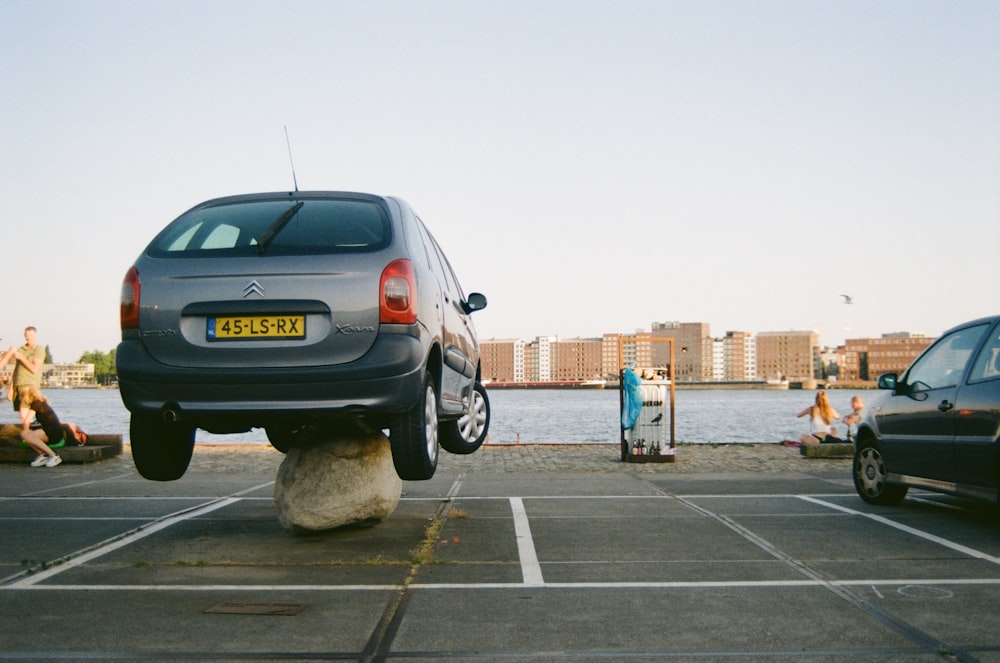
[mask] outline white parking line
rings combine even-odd
[[[527,515],[522,498],[512,497],[510,501],[513,517],[524,586],[540,586],[544,585],[541,569],[539,564]]]
[[[595,499],[595,496],[483,497],[457,497],[454,485],[448,496],[454,500],[508,500],[511,508],[522,576],[521,583],[413,583],[409,588],[427,590],[499,590],[531,587],[553,589],[674,589],[697,588],[795,588],[863,586],[874,588],[912,585],[973,586],[999,586],[1000,578],[931,578],[840,580],[812,578],[797,580],[744,581],[740,580],[617,582],[545,582],[524,503],[525,499]],[[64,562],[5,586],[0,586],[0,590],[83,591],[178,591],[201,592],[223,591],[242,592],[264,591],[309,592],[348,592],[399,591],[404,585],[388,584],[358,585],[199,585],[195,584],[133,585],[41,583],[55,576],[177,524],[202,516],[241,501],[262,499],[243,495],[258,490],[260,485],[230,496],[180,511],[72,556]],[[866,513],[818,498],[827,496],[784,494],[757,497],[791,497],[851,516],[861,516],[952,550],[966,556],[1000,565],[1000,558],[874,514]],[[600,496],[596,499],[650,499],[661,496]],[[734,499],[733,495],[699,495],[703,498]],[[675,496],[662,497],[687,503],[687,497]],[[403,501],[421,501],[428,498],[403,498]]]
[[[876,514],[866,513],[804,495],[799,495],[799,499],[845,513],[864,517],[950,549],[968,556],[995,564],[1000,564],[1000,558],[968,547],[929,533],[894,521]]]
[[[64,563],[26,577],[8,586],[15,589],[33,586],[58,574],[79,566],[108,553],[128,545],[180,522],[192,519],[238,502],[238,498],[233,497],[212,502],[198,509],[184,511],[177,515],[165,518],[131,533],[72,558]]]
[[[523,583],[416,583],[409,585],[408,589],[433,590],[517,590],[529,587],[543,587],[547,589],[693,589],[727,588],[732,589],[846,587],[902,587],[914,585],[935,586],[1000,586],[1000,578],[892,579],[822,580],[704,581],[559,582],[530,585]],[[404,588],[403,584],[353,585],[188,585],[167,584],[160,585],[47,584],[8,586],[0,590],[11,589],[42,591],[97,591],[236,592],[349,592],[398,591]]]

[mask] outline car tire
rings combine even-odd
[[[441,445],[446,451],[456,454],[470,454],[478,450],[486,438],[490,421],[490,403],[484,386],[477,382],[474,386],[471,402],[470,411],[457,420],[452,420],[442,423],[441,430]]]
[[[908,486],[895,485],[887,483],[887,472],[884,460],[878,447],[871,441],[859,441],[855,451],[853,463],[853,476],[855,488],[858,494],[864,501],[872,504],[885,505],[897,504],[904,499],[908,491]]]
[[[404,480],[414,481],[427,480],[434,476],[438,459],[439,425],[437,409],[437,397],[434,380],[430,373],[425,371],[420,398],[413,408],[400,417],[398,421],[390,427],[390,441],[393,463],[399,477]]]
[[[183,477],[188,467],[192,456],[195,439],[195,428],[187,425],[163,422],[158,417],[150,416],[132,415],[130,425],[130,439],[133,461],[140,475],[149,480],[160,481],[173,481]]]

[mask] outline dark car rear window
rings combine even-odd
[[[296,255],[379,251],[389,244],[391,229],[386,211],[377,202],[353,200],[269,200],[238,202],[192,210],[171,223],[151,243],[147,253],[157,257],[214,257],[228,255]]]

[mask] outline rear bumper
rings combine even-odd
[[[158,416],[170,411],[180,420],[202,428],[247,429],[295,419],[357,417],[387,420],[413,407],[419,400],[428,351],[421,339],[407,335],[385,335],[379,337],[365,357],[346,365],[303,368],[265,368],[253,367],[198,369],[167,366],[155,361],[138,341],[125,340],[117,347],[116,356],[120,392],[124,405],[131,413]]]

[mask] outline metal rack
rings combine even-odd
[[[629,429],[621,428],[621,451],[623,463],[675,462],[675,388],[672,376],[674,361],[674,339],[669,337],[652,337],[639,340],[620,338],[618,346],[620,415],[624,414],[626,405],[625,384],[625,361],[624,344],[629,343],[668,343],[669,360],[661,366],[637,366],[632,368],[641,379],[639,389],[642,396],[643,405],[633,426]]]

